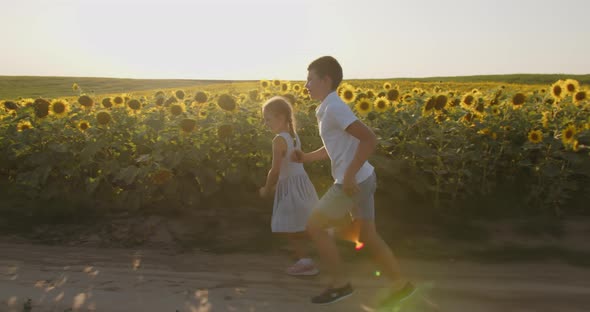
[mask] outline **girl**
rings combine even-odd
[[[314,187],[306,173],[302,164],[292,161],[290,156],[294,150],[301,149],[300,141],[295,129],[295,121],[292,107],[285,98],[277,96],[270,99],[263,105],[262,112],[265,124],[276,135],[272,142],[273,155],[271,168],[267,175],[266,184],[258,191],[262,197],[268,196],[274,188],[274,201],[271,228],[273,233],[285,233],[298,261],[285,270],[288,275],[317,275],[319,271],[312,260],[308,257],[302,240],[306,237],[306,224],[312,208],[317,204],[318,197]]]

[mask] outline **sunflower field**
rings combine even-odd
[[[26,207],[55,203],[82,212],[207,210],[211,202],[229,197],[245,199],[256,199],[256,190],[264,181],[271,162],[271,135],[261,122],[260,109],[266,98],[282,94],[293,103],[304,151],[311,151],[321,146],[315,116],[316,101],[310,99],[302,81],[264,80],[257,82],[120,94],[99,95],[85,92],[81,86],[73,85],[72,96],[57,98],[24,98],[0,100],[0,181],[2,197],[16,213],[29,213]],[[590,110],[589,89],[572,79],[556,81],[553,85],[527,85],[488,83],[345,81],[337,90],[338,94],[379,137],[378,150],[370,160],[376,168],[379,181],[378,201],[385,205],[387,198],[407,204],[405,208],[432,215],[494,212],[524,215],[545,214],[558,216],[590,212],[586,206],[590,196]],[[331,183],[329,162],[305,165],[320,195]]]

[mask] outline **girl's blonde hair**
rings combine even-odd
[[[262,108],[262,114],[266,111],[276,115],[281,115],[286,116],[289,127],[289,131],[292,137],[296,139],[296,123],[292,106],[289,101],[285,97],[279,96],[274,96],[265,102]]]

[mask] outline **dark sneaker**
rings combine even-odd
[[[325,290],[319,295],[312,298],[311,302],[315,304],[328,304],[336,302],[349,296],[353,293],[353,289],[349,283],[344,286],[339,288],[329,288]]]
[[[388,307],[393,306],[399,303],[400,303],[408,298],[414,293],[416,289],[414,285],[412,283],[408,282],[407,282],[402,289],[401,289],[390,294],[386,299],[381,302],[380,307]]]

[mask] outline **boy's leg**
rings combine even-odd
[[[355,198],[355,205],[354,210],[355,218],[360,224],[360,240],[369,250],[385,275],[392,279],[391,292],[387,299],[381,305],[392,305],[404,300],[414,292],[415,288],[413,284],[403,280],[400,272],[399,265],[392,251],[377,232],[375,226],[374,195],[376,187],[376,176],[373,175],[365,181],[359,184],[359,191]]]
[[[326,304],[335,302],[351,295],[353,290],[344,273],[338,248],[333,239],[326,230],[328,227],[337,226],[346,218],[350,219],[350,211],[353,204],[351,200],[342,190],[342,185],[333,185],[322,197],[313,211],[307,223],[307,230],[314,242],[321,259],[325,267],[325,271],[329,275],[330,281],[330,286],[320,294],[311,299],[312,303],[321,304]]]
[[[374,221],[370,220],[357,219],[360,225],[360,240],[373,256],[374,260],[380,268],[381,272],[391,280],[397,288],[398,283],[401,279],[401,275],[398,263],[390,247],[385,242],[377,232]]]
[[[325,229],[330,225],[328,218],[318,211],[314,211],[308,220],[307,226],[307,230],[318,251],[320,258],[327,270],[324,270],[328,273],[330,280],[330,287],[340,287],[346,283],[342,270],[342,261],[337,246],[330,235],[329,235]]]

